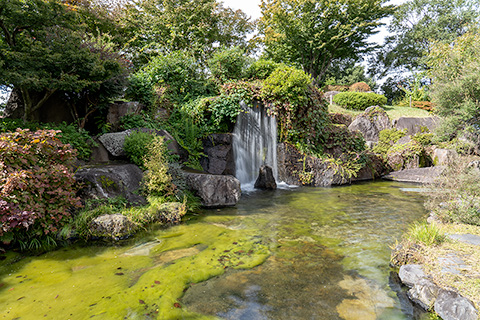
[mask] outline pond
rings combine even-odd
[[[381,181],[331,188],[298,188],[291,190],[261,191],[244,194],[237,207],[206,211],[192,218],[184,224],[166,229],[152,230],[136,237],[121,246],[75,246],[32,257],[23,257],[10,252],[0,266],[0,319],[276,319],[413,319],[413,310],[402,302],[403,294],[392,279],[389,266],[390,248],[411,223],[425,217],[421,190],[413,185]]]

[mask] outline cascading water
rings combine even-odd
[[[258,176],[259,169],[263,164],[271,167],[276,181],[278,176],[277,163],[277,130],[275,117],[267,115],[267,109],[261,104],[256,104],[250,109],[245,103],[241,102],[243,112],[238,115],[234,130],[233,143],[233,147],[236,169],[236,177],[240,181],[243,190],[253,189],[253,186]]]

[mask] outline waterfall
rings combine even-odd
[[[233,148],[235,160],[236,172],[236,176],[239,180],[243,189],[253,189],[253,186],[258,176],[260,166],[267,165],[271,167],[276,181],[278,176],[277,163],[277,130],[275,116],[267,116],[267,109],[261,104],[256,104],[250,109],[245,103],[241,102],[241,106],[243,110],[238,116],[234,130],[233,141]]]

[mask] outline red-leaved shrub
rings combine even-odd
[[[0,239],[7,242],[19,240],[23,241],[55,233],[70,219],[72,208],[80,206],[80,201],[75,195],[75,181],[71,167],[72,162],[77,154],[68,144],[63,144],[55,135],[61,131],[49,130],[40,130],[33,133],[27,129],[18,129],[14,132],[0,134]]]

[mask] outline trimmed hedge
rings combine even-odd
[[[387,99],[385,96],[373,93],[357,92],[341,92],[334,96],[333,100],[336,104],[341,106],[347,109],[356,110],[364,110],[369,107],[377,105],[379,106],[383,106],[387,103]]]

